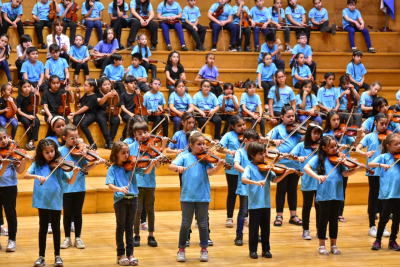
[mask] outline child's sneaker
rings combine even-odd
[[[216,52],[217,50],[217,49],[216,45],[213,45],[211,49],[211,52]]]
[[[376,53],[376,52],[373,47],[371,47],[368,49],[368,53]]]
[[[186,262],[185,250],[184,249],[180,249],[177,254],[177,262]]]
[[[233,219],[232,218],[228,218],[226,221],[226,227],[229,228],[233,228]]]
[[[303,233],[302,238],[303,236],[303,240],[311,240],[312,239],[310,235],[310,230],[304,230]]]
[[[202,248],[200,255],[200,262],[208,262],[209,260],[208,252],[206,248]]]
[[[71,222],[71,232],[75,232],[75,229],[74,222]]]
[[[44,257],[41,256],[35,261],[34,266],[35,267],[42,267],[46,265],[46,263]]]
[[[272,254],[268,251],[266,251],[264,252],[263,250],[262,255],[263,257],[268,258],[272,258]]]
[[[186,242],[186,247],[189,247],[190,245],[190,239],[187,239]]]
[[[157,247],[158,245],[157,241],[155,240],[154,236],[148,236],[148,245],[151,247]]]
[[[250,258],[253,259],[258,259],[258,255],[257,252],[250,252]]]
[[[292,52],[292,49],[290,45],[286,45],[285,48],[285,52]]]
[[[61,249],[67,249],[67,248],[72,246],[72,242],[70,238],[71,237],[66,237],[63,242],[60,246]]]
[[[85,245],[81,239],[82,238],[76,237],[78,238],[75,238],[74,246],[78,248],[79,249],[85,249]]]
[[[231,47],[230,45],[228,49],[229,51],[230,52],[236,52],[237,51],[235,47],[231,45]]]
[[[383,233],[383,237],[390,237],[390,233],[388,231],[386,227],[385,228]]]
[[[244,226],[247,226],[248,228],[249,224],[249,219],[247,216],[244,220]]]
[[[12,240],[8,240],[8,243],[6,248],[6,252],[15,252],[16,250],[16,242]]]
[[[377,240],[373,243],[373,244],[371,248],[371,250],[380,250],[382,247],[381,242]]]
[[[4,236],[8,236],[8,229],[3,225],[1,225],[1,227],[0,234]]]
[[[376,226],[373,226],[369,229],[368,234],[370,236],[376,238],[377,232]]]
[[[234,241],[236,246],[243,246],[243,235],[237,235],[235,240]]]
[[[141,230],[146,231],[148,231],[148,226],[147,222],[143,222],[141,225]]]
[[[48,225],[48,232],[46,233],[51,234],[53,233],[52,229],[51,224],[50,222]]]
[[[396,241],[389,241],[389,243],[388,248],[395,251],[400,251],[400,247],[397,243]]]
[[[134,242],[133,240],[134,247],[140,247],[140,236],[134,236]]]
[[[209,237],[208,240],[208,246],[213,246],[213,242]]]
[[[352,47],[351,50],[352,54],[353,53],[358,50],[357,47]]]
[[[54,266],[57,267],[63,267],[64,265],[62,260],[60,256],[56,256],[55,259]]]

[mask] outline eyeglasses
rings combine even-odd
[[[72,141],[77,140],[81,137],[79,135],[75,137],[70,137],[71,142]]]
[[[277,77],[277,79],[282,79],[286,77],[284,76],[281,76]]]
[[[303,36],[303,37],[298,38],[300,39],[307,39],[307,37]]]
[[[162,84],[160,83],[153,83],[154,86],[160,87]]]

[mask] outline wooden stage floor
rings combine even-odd
[[[155,236],[159,245],[156,249],[147,246],[147,233],[143,232],[141,247],[135,248],[135,255],[139,260],[139,266],[220,266],[343,266],[399,266],[400,252],[387,251],[388,238],[383,239],[384,250],[376,251],[371,251],[370,247],[374,239],[367,235],[368,230],[367,207],[363,205],[345,207],[345,216],[348,222],[339,224],[338,248],[343,252],[341,256],[322,256],[317,253],[318,241],[315,237],[316,232],[314,227],[310,227],[313,240],[304,242],[301,237],[302,231],[301,227],[288,224],[289,215],[286,209],[284,216],[284,225],[280,227],[271,226],[271,251],[273,255],[272,259],[260,258],[254,261],[248,257],[248,228],[245,226],[245,245],[241,247],[234,246],[235,228],[225,228],[226,211],[220,210],[210,210],[211,238],[214,242],[214,246],[209,248],[210,261],[206,263],[199,263],[198,228],[191,227],[195,231],[192,235],[191,246],[187,248],[187,263],[176,263],[176,256],[181,213],[176,211],[168,212],[156,212],[156,229]],[[82,239],[86,245],[86,249],[80,250],[73,247],[65,250],[61,250],[61,255],[65,266],[116,266],[115,223],[115,217],[113,213],[84,214],[84,219]],[[0,240],[3,248],[0,252],[0,266],[33,266],[34,261],[38,258],[38,216],[18,217],[17,251],[13,253],[5,253],[6,237],[1,235]],[[52,236],[48,235],[47,240],[46,261],[48,266],[52,266],[54,262]],[[311,225],[315,225],[315,214],[311,214]],[[297,210],[301,216],[301,207]],[[259,245],[259,255],[262,249]],[[275,216],[274,210],[271,216]],[[64,233],[61,238],[63,241]]]

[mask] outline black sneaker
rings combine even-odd
[[[63,262],[60,256],[56,256],[55,259],[55,261],[54,266],[59,267],[60,267],[64,266]]]
[[[327,32],[328,32],[332,29],[331,28],[327,26],[328,27],[323,27],[321,30],[322,33]]]
[[[371,248],[371,250],[380,250],[382,247],[381,242],[377,240],[373,243],[373,244]]]
[[[48,47],[44,42],[41,46],[41,49],[47,49]]]
[[[168,45],[167,48],[168,51],[171,51],[172,50],[172,46],[170,45]]]
[[[152,51],[156,51],[157,50],[156,45],[152,45],[150,49]]]
[[[186,243],[186,247],[189,247],[190,245],[190,239],[187,239]]]
[[[263,250],[262,255],[263,257],[268,258],[272,258],[272,254],[268,251],[266,251],[264,252]]]
[[[215,45],[214,44],[211,48],[211,52],[216,52],[217,50],[217,46]]]
[[[121,44],[120,44],[118,49],[116,50],[123,50],[127,48]]]
[[[258,239],[258,243],[261,243],[262,242],[261,237],[259,234]]]
[[[109,141],[108,144],[108,149],[110,149],[111,150],[113,146],[113,142],[111,141]]]
[[[260,50],[259,46],[256,46],[255,48],[255,52],[260,52]]]
[[[390,240],[389,243],[388,248],[389,250],[400,251],[400,246],[396,243],[398,242],[394,241]]]
[[[213,246],[213,242],[209,237],[208,242],[208,246]]]
[[[391,220],[393,220],[393,214],[391,214],[389,218]]]
[[[234,46],[230,45],[232,46],[229,46],[229,52],[236,52],[237,50]]]
[[[257,252],[250,252],[250,258],[253,259],[258,259],[258,255]]]
[[[127,43],[127,47],[129,51],[133,50],[133,45],[131,43]]]
[[[237,235],[235,240],[233,241],[235,241],[235,245],[238,246],[243,246],[243,235]]]
[[[107,141],[104,145],[104,148],[107,149],[109,148]]]
[[[140,247],[140,236],[134,236],[134,243],[133,241],[134,247]]]
[[[243,51],[248,52],[252,52],[251,48],[249,46],[245,47],[245,50]]]
[[[241,46],[237,46],[237,52],[242,52],[242,47]],[[233,46],[231,46],[229,47],[229,51],[231,51],[231,47],[234,49]]]
[[[46,264],[45,260],[43,256],[40,256],[36,261],[34,264],[34,267],[42,267],[46,265]]]
[[[206,50],[207,49],[203,46],[196,46],[195,51],[201,51],[201,52]]]
[[[182,46],[181,49],[181,51],[188,51],[190,50],[186,47],[188,46]]]
[[[334,37],[336,34],[336,24],[332,24],[331,29],[331,33]]]
[[[148,245],[151,247],[156,247],[158,246],[157,242],[154,237],[155,236],[148,236]]]

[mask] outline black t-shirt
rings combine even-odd
[[[97,95],[95,94],[93,94],[89,96],[85,93],[83,97],[82,97],[80,101],[81,105],[81,107],[87,106],[89,109],[84,113],[91,113],[96,114],[97,110],[97,103],[98,103],[97,99]]]
[[[106,111],[106,110],[108,106],[108,102],[106,101],[103,105],[99,105],[99,103],[97,109],[100,110]],[[97,94],[96,95],[97,99],[100,99],[104,97],[104,95],[99,91],[95,93]]]
[[[175,80],[180,79],[180,75],[185,72],[184,67],[182,65],[178,65],[178,71],[176,72],[173,71],[172,66],[173,65],[167,64],[165,68],[165,71],[169,71],[171,79]]]
[[[31,95],[34,95],[33,91],[28,94],[30,95],[26,97],[21,94],[19,94],[16,100],[16,104],[17,108],[19,108],[23,113],[31,115],[34,113],[32,111],[28,113],[27,109],[31,102]]]
[[[3,110],[7,108],[7,103],[8,101],[3,98],[5,97],[0,97],[0,110]],[[15,100],[12,96],[12,98],[14,101],[15,103]]]
[[[61,105],[61,96],[66,92],[65,89],[59,89],[59,91],[55,93],[51,92],[50,89],[49,90],[45,90],[43,95],[41,103],[43,104],[47,104],[50,112],[51,113],[53,114],[58,112],[58,109]],[[70,97],[72,96],[68,96],[68,98]]]
[[[125,92],[120,95],[120,100],[119,104],[120,106],[124,105],[127,110],[133,113],[134,113],[135,109],[134,97],[136,97],[136,93],[130,94],[127,92]],[[122,114],[126,112],[121,111],[121,115]]]

